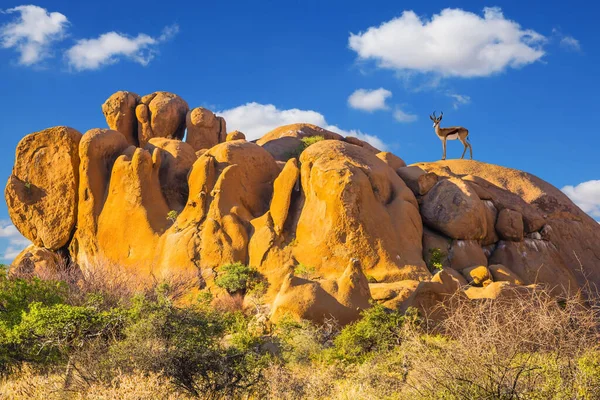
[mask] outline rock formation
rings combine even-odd
[[[18,230],[34,243],[15,260],[13,268],[27,272],[52,269],[52,264],[68,262],[85,272],[103,261],[150,279],[184,276],[198,290],[219,291],[213,280],[222,265],[238,262],[254,267],[268,283],[262,301],[270,308],[272,321],[287,315],[319,321],[332,316],[344,324],[353,320],[373,301],[401,310],[413,305],[432,317],[436,304],[456,295],[480,299],[507,295],[511,289],[528,290],[543,284],[558,294],[576,291],[588,283],[600,284],[600,226],[553,186],[527,173],[476,161],[452,160],[406,166],[402,159],[355,138],[342,136],[313,125],[301,123],[279,127],[250,143],[239,130],[227,134],[225,120],[204,108],[189,109],[187,102],[172,93],[158,92],[142,97],[130,92],[116,92],[102,106],[109,129],[91,129],[83,135],[68,127],[51,128],[25,136],[17,147],[15,165],[4,192],[10,216]],[[308,276],[297,273],[300,266],[314,272]],[[323,140],[302,140],[319,135]]]

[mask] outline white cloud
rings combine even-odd
[[[561,189],[568,197],[584,211],[594,218],[600,218],[600,180],[591,180],[579,184],[575,186],[569,185],[566,186]]]
[[[408,113],[400,109],[401,108],[396,108],[396,109],[393,114],[394,119],[399,122],[408,123],[416,121],[419,117],[415,114]]]
[[[457,109],[462,105],[470,104],[471,100],[470,96],[466,95],[463,95],[449,92],[445,94],[447,95],[447,96],[453,99],[453,109]]]
[[[7,241],[7,246],[0,258],[4,260],[9,262],[13,261],[20,252],[26,247],[32,243],[20,234],[14,225],[10,221],[4,220],[0,220],[0,242]]]
[[[353,108],[370,112],[377,110],[384,110],[389,108],[386,104],[386,99],[392,96],[392,92],[383,88],[373,90],[363,89],[358,89],[349,96],[348,101],[349,106]]]
[[[413,11],[404,11],[401,16],[357,34],[350,34],[349,47],[356,52],[361,60],[375,60],[379,67],[404,72],[434,73],[442,76],[475,77],[487,76],[501,72],[510,67],[517,68],[540,60],[545,53],[542,47],[546,40],[544,36],[532,30],[522,29],[519,24],[504,17],[500,8],[484,8],[482,17],[476,14],[459,9],[448,8],[433,16],[431,20],[419,18]]]
[[[573,37],[571,36],[564,36],[560,41],[561,46],[570,50],[579,51],[581,50],[581,46],[579,41]]]
[[[69,23],[66,16],[58,12],[53,12],[49,13],[46,9],[33,5],[22,5],[4,11],[0,10],[0,13],[13,14],[20,14],[13,22],[0,26],[0,46],[4,48],[13,48],[20,53],[19,64],[30,66],[38,63],[44,59],[51,56],[51,44],[64,38],[65,31]]]
[[[239,130],[245,133],[248,140],[254,140],[259,138],[271,130],[280,126],[296,123],[310,123],[345,136],[354,136],[359,138],[382,150],[386,148],[385,144],[378,137],[361,132],[357,130],[344,130],[334,125],[330,125],[322,114],[318,112],[310,110],[291,109],[283,110],[277,109],[273,104],[260,104],[255,102],[251,102],[234,108],[217,112],[225,118],[229,130]]]
[[[179,29],[177,25],[165,27],[158,39],[142,33],[135,37],[131,37],[117,32],[111,32],[105,33],[94,39],[84,39],[78,40],[76,44],[66,51],[66,58],[70,66],[77,70],[92,70],[97,69],[103,66],[116,63],[124,58],[129,59],[144,66],[148,64],[153,58],[156,53],[157,45],[172,38],[177,33]]]

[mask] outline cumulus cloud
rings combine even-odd
[[[457,109],[462,105],[470,104],[471,100],[470,96],[449,92],[445,94],[447,95],[447,96],[453,99],[453,109]]]
[[[573,37],[571,36],[564,36],[560,41],[560,45],[565,48],[571,50],[577,51],[581,51],[581,46],[579,41]]]
[[[386,104],[386,99],[392,96],[392,92],[383,88],[371,90],[365,89],[358,89],[349,96],[348,101],[349,106],[352,108],[370,112],[377,110],[384,110],[389,108]]]
[[[600,217],[600,180],[591,180],[579,184],[575,186],[569,185],[566,186],[561,189],[568,197],[584,211],[594,218],[599,219]]]
[[[393,114],[394,119],[399,122],[406,123],[414,122],[418,119],[417,115],[406,112],[397,107]]]
[[[104,33],[97,38],[91,39],[82,39],[77,41],[75,45],[66,51],[66,57],[68,64],[76,70],[94,70],[106,65],[117,63],[122,59],[128,59],[145,66],[153,59],[157,51],[157,45],[170,39],[177,34],[179,29],[177,25],[165,27],[160,36],[155,38],[143,33],[138,34],[136,37],[130,37],[121,33],[113,32]]]
[[[20,234],[14,225],[10,221],[4,220],[0,220],[0,242],[6,242],[7,246],[0,258],[6,261],[10,262],[27,246],[32,243]]]
[[[45,59],[51,56],[51,44],[64,38],[66,29],[69,23],[66,16],[58,12],[49,12],[45,9],[41,7],[33,5],[22,5],[4,11],[0,10],[0,13],[11,14],[15,14],[16,16],[13,21],[1,26],[0,27],[0,46],[4,48],[12,48],[19,52],[19,64],[29,66],[36,64]]]
[[[344,130],[334,125],[330,125],[322,114],[316,111],[310,110],[302,110],[297,108],[282,110],[271,104],[263,104],[252,102],[240,106],[219,112],[227,121],[228,130],[239,130],[245,133],[248,140],[254,140],[259,138],[274,128],[284,125],[296,123],[310,123],[345,136],[354,136],[359,138],[382,150],[386,148],[385,144],[376,136],[364,133],[358,130]]]
[[[518,68],[539,60],[544,56],[543,44],[547,41],[544,36],[530,29],[524,29],[516,22],[505,18],[500,8],[495,7],[483,9],[483,16],[459,9],[445,9],[430,19],[422,19],[412,11],[404,11],[401,16],[357,34],[350,34],[349,47],[357,53],[360,60],[375,60],[379,67],[404,72],[432,73],[447,77],[481,77],[499,73],[509,68]]]

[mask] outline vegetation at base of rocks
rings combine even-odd
[[[298,158],[305,149],[314,144],[325,139],[323,136],[317,135],[315,136],[311,136],[302,138],[301,141],[302,143],[295,149],[287,153],[287,158]]]
[[[4,271],[0,276],[0,398],[65,399],[132,398],[181,399],[201,398],[210,399],[264,398],[279,399],[453,399],[476,398],[505,399],[595,399],[600,390],[599,304],[594,296],[584,304],[578,296],[562,298],[559,302],[542,289],[526,294],[519,293],[494,300],[471,301],[462,297],[453,298],[440,306],[446,318],[437,322],[427,320],[411,308],[405,313],[389,310],[378,304],[363,312],[360,319],[344,327],[329,319],[319,324],[285,318],[272,326],[261,326],[260,310],[253,307],[239,311],[218,311],[209,292],[202,291],[196,300],[183,302],[177,281],[173,279],[126,291],[111,276],[105,275],[106,283],[85,274],[76,280],[64,276],[54,279],[8,276]],[[230,271],[251,271],[238,265]]]
[[[246,294],[250,292],[257,294],[263,293],[266,289],[266,282],[264,278],[256,269],[238,262],[224,265],[217,269],[217,276],[215,279],[215,284],[232,294],[237,293]]]
[[[371,275],[366,275],[366,276],[368,283],[377,283],[377,279]]]
[[[443,269],[443,261],[445,257],[445,254],[438,248],[434,248],[429,250],[429,260],[428,267],[431,272],[437,272],[437,270],[439,270]]]
[[[305,264],[300,263],[295,267],[293,272],[295,276],[300,277],[304,279],[311,279],[313,278],[315,273],[316,273],[316,269],[314,267],[305,265]]]
[[[174,223],[179,215],[179,212],[175,210],[170,210],[167,214],[167,220],[168,220]]]

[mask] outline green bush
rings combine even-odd
[[[31,303],[40,303],[48,306],[61,303],[66,299],[68,291],[68,287],[65,282],[47,281],[36,278],[29,279],[17,278],[8,278],[7,268],[0,268],[0,329],[9,328],[19,323],[23,313],[28,311]]]
[[[157,301],[140,300],[129,312],[129,321],[124,333],[125,338],[110,347],[110,365],[129,372],[139,370],[164,374],[178,386],[197,396],[201,394],[214,397],[217,393],[225,397],[234,396],[243,389],[247,392],[251,392],[252,386],[260,383],[261,371],[265,358],[260,351],[260,340],[250,335],[247,331],[242,335],[240,328],[247,322],[242,315],[220,314],[202,304],[183,308],[176,306],[166,298],[161,298]],[[222,340],[227,334],[229,337],[228,344]]]
[[[244,293],[253,289],[254,289],[261,280],[261,276],[255,269],[238,262],[231,264],[227,264],[220,267],[217,272],[217,276],[215,279],[215,284],[232,294],[237,292]]]
[[[404,314],[398,311],[391,311],[379,304],[375,304],[370,308],[361,313],[362,318],[355,322],[344,327],[334,341],[334,345],[331,351],[331,356],[335,359],[343,360],[353,363],[359,363],[380,352],[388,350],[395,346],[400,344],[402,336],[401,328],[405,322],[410,321],[416,323],[418,318],[416,309],[411,308]]]
[[[287,158],[295,158],[299,157],[304,150],[310,146],[320,141],[324,140],[326,139],[322,136],[318,135],[314,136],[311,136],[302,138],[301,141],[302,143],[295,149],[291,151],[287,154]]]
[[[434,248],[429,250],[429,261],[428,266],[430,271],[432,272],[443,269],[443,264],[444,258],[447,256],[438,248]]]
[[[299,263],[294,269],[294,275],[305,279],[310,279],[314,276],[315,272],[315,268],[311,266],[307,266],[301,263]]]

